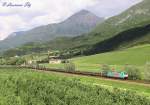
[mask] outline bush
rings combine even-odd
[[[41,61],[37,61],[37,63],[48,63],[49,61],[49,59],[47,58],[43,59]]]
[[[26,62],[25,59],[19,58],[18,60],[17,58],[16,65],[20,65]]]
[[[69,63],[69,61],[67,60],[62,60],[61,63]]]
[[[109,65],[105,64],[103,64],[101,70],[102,68],[102,71],[106,72],[111,70]]]
[[[64,66],[65,70],[70,71],[75,71],[75,64],[73,63],[69,63],[65,64],[65,68]]]
[[[6,61],[6,65],[16,65],[17,61],[18,60],[14,58],[10,58],[10,59]]]
[[[125,65],[125,69],[127,72],[129,77],[128,78],[132,80],[140,80],[141,78],[141,71],[137,68],[131,65]]]
[[[0,59],[0,65],[5,65],[6,61],[5,59]]]
[[[150,62],[148,62],[147,64],[146,62],[144,73],[144,79],[150,81]]]

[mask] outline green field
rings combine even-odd
[[[105,80],[92,77],[73,76],[59,73],[45,72],[37,72],[33,70],[22,69],[10,68],[0,68],[0,105],[149,105],[150,99],[150,92],[149,85],[145,85],[133,83],[129,83],[117,81]],[[104,98],[105,96],[105,100],[103,100]]]
[[[121,82],[116,80],[114,81],[113,81],[109,79],[98,78],[82,76],[74,75],[75,76],[70,75],[66,75],[62,73],[48,72],[50,73],[46,72],[46,73],[41,72],[37,72],[33,70],[25,69],[8,68],[0,68],[0,77],[2,78],[6,78],[10,76],[19,77],[26,75],[38,78],[50,78],[54,77],[52,78],[64,77],[70,79],[77,78],[81,81],[79,82],[90,84],[96,84],[100,86],[104,86],[105,84],[106,88],[108,85],[109,89],[111,87],[125,89],[133,91],[137,91],[138,93],[142,93],[146,94],[150,96],[150,85],[145,86],[142,84],[133,83],[122,81]]]
[[[90,64],[104,64],[117,65],[115,64],[119,65],[123,65],[128,64],[136,65],[138,66],[143,65],[147,62],[150,62],[150,45],[145,45],[143,46],[139,46],[127,49],[122,51],[118,51],[106,53],[94,55],[85,57],[81,57],[73,59],[72,60],[77,64],[85,64],[83,63]]]
[[[71,59],[72,62],[75,63],[76,67],[77,70],[94,71],[100,71],[102,64],[106,64],[110,65],[115,68],[119,70],[119,69],[122,70],[125,68],[123,67],[126,63],[127,64],[133,65],[141,69],[143,69],[144,65],[148,62],[150,62],[150,46],[149,44],[147,45],[139,46],[135,47],[120,51],[111,52],[99,54],[94,55],[90,56],[87,56],[75,58]],[[43,64],[47,67],[56,68],[63,68],[64,66],[64,64]]]

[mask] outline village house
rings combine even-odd
[[[62,58],[61,60],[59,56],[50,56],[49,59],[49,63],[52,64],[58,64],[62,63]]]

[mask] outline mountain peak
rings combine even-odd
[[[75,23],[79,24],[88,23],[93,24],[94,21],[94,24],[96,24],[104,20],[104,18],[101,18],[97,16],[91,12],[87,10],[84,10],[84,9],[76,13],[61,23]]]
[[[83,14],[81,15],[91,13],[92,14],[90,11],[83,9],[84,10],[80,10],[80,11],[76,13],[79,14]]]
[[[81,10],[77,12],[69,18],[76,17],[86,16],[90,16],[98,18],[100,18],[91,12],[87,10],[83,9],[84,10]]]

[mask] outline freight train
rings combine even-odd
[[[122,79],[128,79],[128,74],[127,73],[123,71],[121,72],[114,71],[112,70],[108,71],[104,71],[97,73],[99,72],[94,72],[80,71],[69,71],[61,69],[47,68],[44,66],[26,66],[26,68],[37,69],[35,70],[49,71],[57,72],[66,73],[72,74],[83,75],[90,76],[105,77],[109,78]]]

